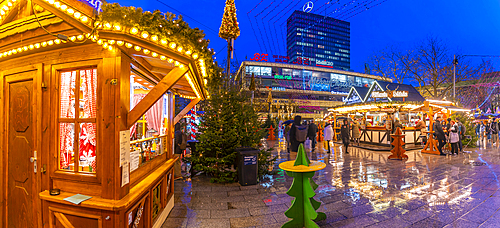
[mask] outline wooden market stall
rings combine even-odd
[[[413,118],[416,114],[409,111],[421,105],[425,100],[413,86],[388,82],[380,82],[374,81],[370,87],[352,87],[345,101],[346,104],[328,109],[331,113],[330,116],[343,115],[347,115],[351,120],[360,118],[361,122],[360,142],[383,146],[390,146],[390,136],[391,132],[387,130],[385,124],[388,119],[398,117],[403,127],[402,131],[405,136],[404,141],[407,143],[417,143],[421,132],[415,128]]]
[[[103,4],[99,1],[53,0],[2,0],[0,6],[0,109],[0,227],[160,227],[173,206],[173,165],[175,161],[173,154],[173,142],[174,124],[201,100],[205,99],[204,79],[212,63],[211,55],[202,31],[189,28],[186,23],[170,14],[150,13],[131,7],[127,8],[114,4]],[[190,99],[190,103],[176,117],[174,111],[176,95]],[[78,194],[92,197],[78,204],[70,202],[68,198]]]

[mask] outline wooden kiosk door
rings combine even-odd
[[[40,202],[38,196],[39,191],[37,186],[40,186],[37,176],[37,170],[40,165],[39,158],[42,153],[37,153],[37,128],[37,103],[38,97],[35,80],[38,73],[35,68],[30,71],[18,72],[6,75],[3,71],[3,95],[5,103],[4,108],[4,128],[6,129],[4,137],[4,146],[7,150],[7,155],[3,154],[3,164],[6,165],[4,176],[6,178],[4,195],[6,198],[5,220],[7,227],[37,227],[38,220],[40,213],[38,210]]]

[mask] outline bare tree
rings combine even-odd
[[[394,46],[390,46],[381,50],[372,56],[369,61],[369,64],[374,72],[376,74],[386,78],[389,78],[394,80],[401,84],[407,78],[409,74],[408,70],[403,63],[403,61],[412,61],[413,55],[411,55],[411,51],[401,51],[398,47]]]

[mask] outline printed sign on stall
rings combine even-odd
[[[244,156],[244,165],[256,165],[257,163],[257,156]]]

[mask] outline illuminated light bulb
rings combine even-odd
[[[42,48],[43,47],[46,47],[47,45],[47,41],[46,43],[45,41],[41,43]]]
[[[173,41],[172,43],[169,44],[170,48],[175,49],[176,45]]]
[[[143,52],[145,54],[149,54],[151,52],[147,49],[144,49]]]
[[[177,66],[179,66],[181,64],[177,61],[175,61],[174,65]]]
[[[55,2],[54,5],[56,8],[60,8],[61,4],[60,2]]]
[[[40,43],[36,43],[35,42],[34,47],[38,49],[38,47],[39,49],[41,45],[40,44]]]
[[[23,49],[21,48],[17,48],[17,52],[19,53],[23,51]]]
[[[12,54],[16,54],[18,52],[16,51],[18,50],[14,49],[10,51]]]
[[[168,60],[169,63],[173,63],[174,60],[170,58]]]
[[[81,17],[81,13],[80,12],[76,12],[72,15],[77,19],[79,19]]]
[[[12,55],[12,51],[8,51],[8,54],[9,56]]]
[[[102,24],[98,21],[97,20],[94,24],[95,27],[96,25],[96,27]]]
[[[180,68],[184,68],[184,64],[180,64],[179,66]]]
[[[185,54],[187,55],[191,55],[192,51],[191,53],[191,50],[188,50],[188,52],[187,50]]]
[[[110,23],[105,23],[104,26],[106,29],[111,29],[111,27],[112,27]]]
[[[139,51],[141,50],[141,47],[137,46],[136,47],[135,45],[134,50]]]
[[[131,48],[133,45],[131,43],[127,43],[125,45],[127,48]]]
[[[54,4],[56,2],[53,0],[49,0],[47,1],[51,4]]]
[[[192,54],[193,59],[197,59],[198,58],[198,54],[197,53],[193,53],[193,56]]]
[[[111,45],[115,43],[115,40],[108,40],[108,43]]]
[[[3,53],[0,53],[0,58],[3,57]]]
[[[55,43],[51,40],[50,40],[46,43],[50,46],[54,44]]]
[[[153,35],[152,37],[151,35],[151,40],[155,42],[158,41],[158,36],[157,35]]]
[[[118,41],[116,42],[118,46],[122,46],[124,43],[124,41]]]
[[[134,35],[138,33],[138,29],[134,27],[130,29],[130,33]]]
[[[34,45],[32,44],[31,44],[27,47],[31,50],[35,49],[34,48]]]
[[[59,39],[55,39],[54,42],[56,44],[60,44],[61,42],[61,40]]]
[[[152,57],[157,57],[159,55],[155,52],[153,52],[151,53]]]
[[[98,45],[102,45],[103,44],[103,40],[99,39],[97,42]]]
[[[83,15],[80,19],[83,23],[87,23],[88,21],[88,17],[84,16]]]
[[[69,40],[74,41],[76,40],[76,37],[75,36],[71,36],[70,38],[69,36]]]
[[[161,57],[160,55],[160,59],[164,61],[165,59],[166,61],[166,57],[162,55]]]
[[[78,34],[77,39],[81,41],[82,40],[85,38],[83,35],[79,35]]]
[[[102,47],[103,45],[103,48],[107,48],[109,46],[108,43],[103,43]]]
[[[114,29],[118,31],[122,30],[121,29],[121,26],[119,25],[114,25]]]
[[[5,11],[1,10],[0,11],[0,15],[5,15]]]
[[[177,50],[178,52],[182,52],[183,47],[182,49],[182,47],[178,47]]]
[[[72,8],[68,8],[66,12],[70,15],[71,15],[75,12]]]
[[[61,5],[60,9],[63,11],[66,11],[68,8],[68,6],[66,5]]]
[[[141,36],[145,39],[147,39],[149,37],[149,33],[147,31],[143,31],[141,34]]]
[[[160,40],[160,43],[165,46],[165,44],[166,46],[168,42],[164,39]]]
[[[207,82],[207,79],[204,79],[204,83],[206,86]]]
[[[24,46],[23,49],[25,51],[29,50],[28,49],[28,46]]]
[[[13,4],[10,2],[9,2],[6,4],[10,7],[12,7]]]
[[[4,9],[6,11],[10,10],[9,9],[7,6],[3,6],[2,9]]]
[[[111,51],[113,50],[113,46],[109,45],[111,46],[108,46],[108,50]]]

